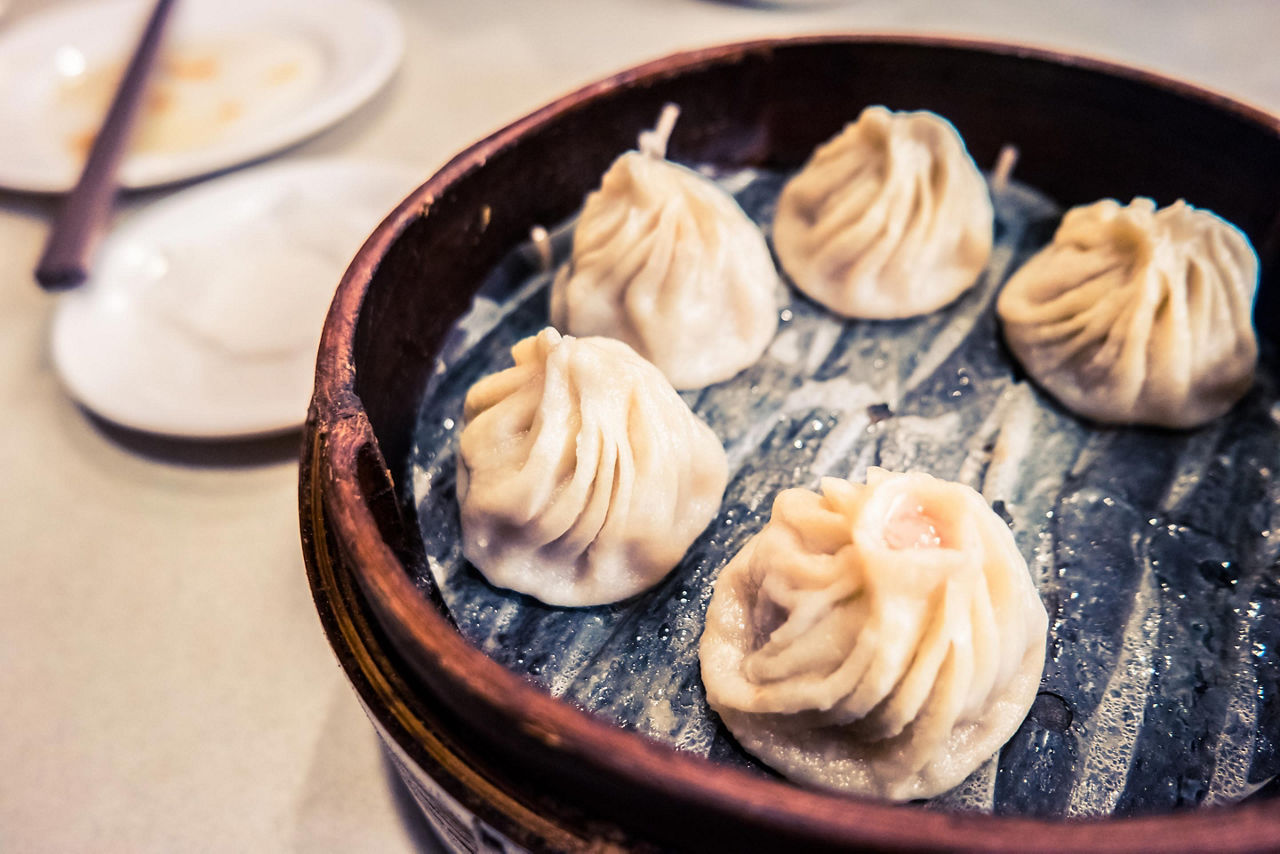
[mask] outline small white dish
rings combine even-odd
[[[404,49],[398,18],[382,0],[185,0],[177,5],[120,176],[123,187],[141,188],[183,181],[265,156],[330,126],[364,103],[392,76]],[[64,192],[73,186],[151,5],[150,0],[109,0],[61,7],[20,20],[0,36],[0,116],[4,116],[4,133],[0,135],[0,187],[33,192]]]
[[[351,258],[384,216],[419,183],[416,172],[403,166],[324,158],[264,165],[178,193],[135,216],[105,240],[88,283],[61,296],[52,323],[52,360],[71,396],[104,418],[129,428],[167,435],[207,439],[265,435],[297,428],[304,420],[314,380],[314,363],[324,318],[337,285]]]

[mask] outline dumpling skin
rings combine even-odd
[[[865,109],[856,121],[817,149],[806,165],[786,184],[779,198],[772,239],[782,267],[799,290],[837,314],[852,318],[897,319],[926,314],[947,305],[975,283],[991,255],[995,214],[985,182],[952,124],[930,112],[893,112],[877,106]]]
[[[1229,410],[1252,385],[1258,350],[1251,312],[1258,284],[1258,259],[1244,234],[1213,214],[1180,202],[1158,211],[1152,199],[1135,198],[1127,207],[1108,199],[1067,211],[1051,243],[1015,271],[996,302],[1007,344],[1030,376],[1073,412],[1099,422],[1187,428],[1204,424]]]
[[[480,380],[469,390],[464,403],[465,425],[461,434],[457,488],[461,514],[463,554],[496,586],[522,592],[557,606],[586,606],[618,601],[648,589],[671,571],[718,510],[727,481],[727,457],[715,433],[691,411],[659,371],[622,342],[603,338],[574,339],[549,328],[513,346],[514,366]]]
[[[871,468],[865,485],[824,477],[819,494],[799,487],[778,494],[769,523],[728,563],[716,582],[700,647],[702,677],[710,704],[744,748],[790,778],[820,787],[900,801],[934,796],[957,785],[1011,737],[1028,712],[1038,688],[1045,657],[1047,616],[1009,529],[973,489],[921,473],[898,474]]]
[[[762,233],[728,193],[703,176],[652,153],[630,152],[621,155],[605,174],[600,187],[588,196],[574,233],[571,260],[558,272],[551,291],[551,320],[558,329],[569,334],[609,336],[625,341],[662,371],[677,389],[696,389],[730,378],[758,360],[777,330],[779,277]]]

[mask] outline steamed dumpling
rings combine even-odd
[[[985,182],[953,126],[930,112],[893,112],[879,106],[869,107],[838,135],[818,148],[803,169],[787,183],[780,196],[772,235],[781,266],[800,290],[835,313],[849,317],[883,319],[904,318],[929,313],[949,303],[974,284],[988,261],[993,243],[993,209]]]
[[[587,606],[620,600],[646,590],[671,571],[718,510],[727,481],[727,457],[714,432],[691,411],[660,372],[621,341],[603,338],[574,339],[549,328],[513,346],[514,366],[480,380],[468,391],[464,406],[466,423],[460,438],[457,492],[461,511],[463,553],[494,585],[525,593],[552,605]]]
[[[1258,282],[1258,260],[1243,233],[1217,216],[1180,202],[1158,211],[1152,199],[1136,198],[1127,207],[1108,199],[1067,211],[1051,244],[1034,256],[1009,279],[996,305],[1008,344],[1029,375],[1075,413],[1106,423],[1137,423],[1180,428],[1198,426],[1226,412],[1251,387],[1258,349],[1250,317]]]
[[[695,389],[730,378],[759,359],[778,326],[777,295],[779,278],[762,233],[727,192],[703,176],[664,159],[665,141],[675,114],[667,112],[668,126],[641,140],[641,150],[622,154],[604,175],[600,188],[588,196],[574,232],[571,260],[558,272],[552,287],[551,320],[558,329],[572,335],[602,335],[623,340],[660,369],[677,389]]]
[[[932,797],[957,785],[1013,735],[1028,711],[1038,689],[1046,645],[1047,617],[1008,527],[971,488],[920,473],[898,474],[872,468],[866,486],[824,477],[820,494],[797,488],[779,493],[769,522],[729,563],[716,582],[701,642],[701,668],[708,701],[744,748],[790,778],[822,787],[898,800]]]

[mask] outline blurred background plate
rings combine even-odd
[[[397,18],[381,0],[185,0],[178,7],[120,177],[124,187],[141,188],[182,181],[262,157],[316,133],[350,113],[384,85],[400,61],[404,43]],[[0,136],[0,186],[23,191],[63,192],[73,185],[151,4],[137,0],[115,0],[59,8],[24,20],[0,38],[0,115],[4,115],[5,133]]]
[[[372,226],[415,184],[417,173],[403,166],[342,160],[304,160],[264,166],[187,190],[151,207],[114,232],[105,243],[91,281],[61,297],[53,322],[53,355],[56,368],[73,398],[100,415],[123,426],[162,434],[196,438],[220,438],[267,434],[299,427],[305,417],[320,329],[338,277]]]

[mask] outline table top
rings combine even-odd
[[[9,413],[0,432],[0,480],[6,495],[0,535],[0,849],[16,851],[440,850],[388,765],[327,644],[311,604],[299,547],[296,501],[298,435],[233,443],[188,443],[129,432],[94,418],[69,400],[51,366],[48,338],[55,297],[37,290],[31,276],[54,206],[50,199],[0,191],[0,410]],[[1199,1],[1089,0],[1027,3],[1020,0],[865,0],[738,4],[703,0],[469,0],[403,0],[394,4],[407,38],[404,63],[388,88],[336,127],[276,157],[354,155],[404,163],[425,178],[465,145],[560,94],[620,68],[679,49],[754,37],[843,30],[945,34],[1022,42],[1102,57],[1184,78],[1280,114],[1280,4],[1270,0]],[[117,225],[173,191],[159,190],[126,196],[115,219]],[[0,0],[0,30],[50,2]]]

